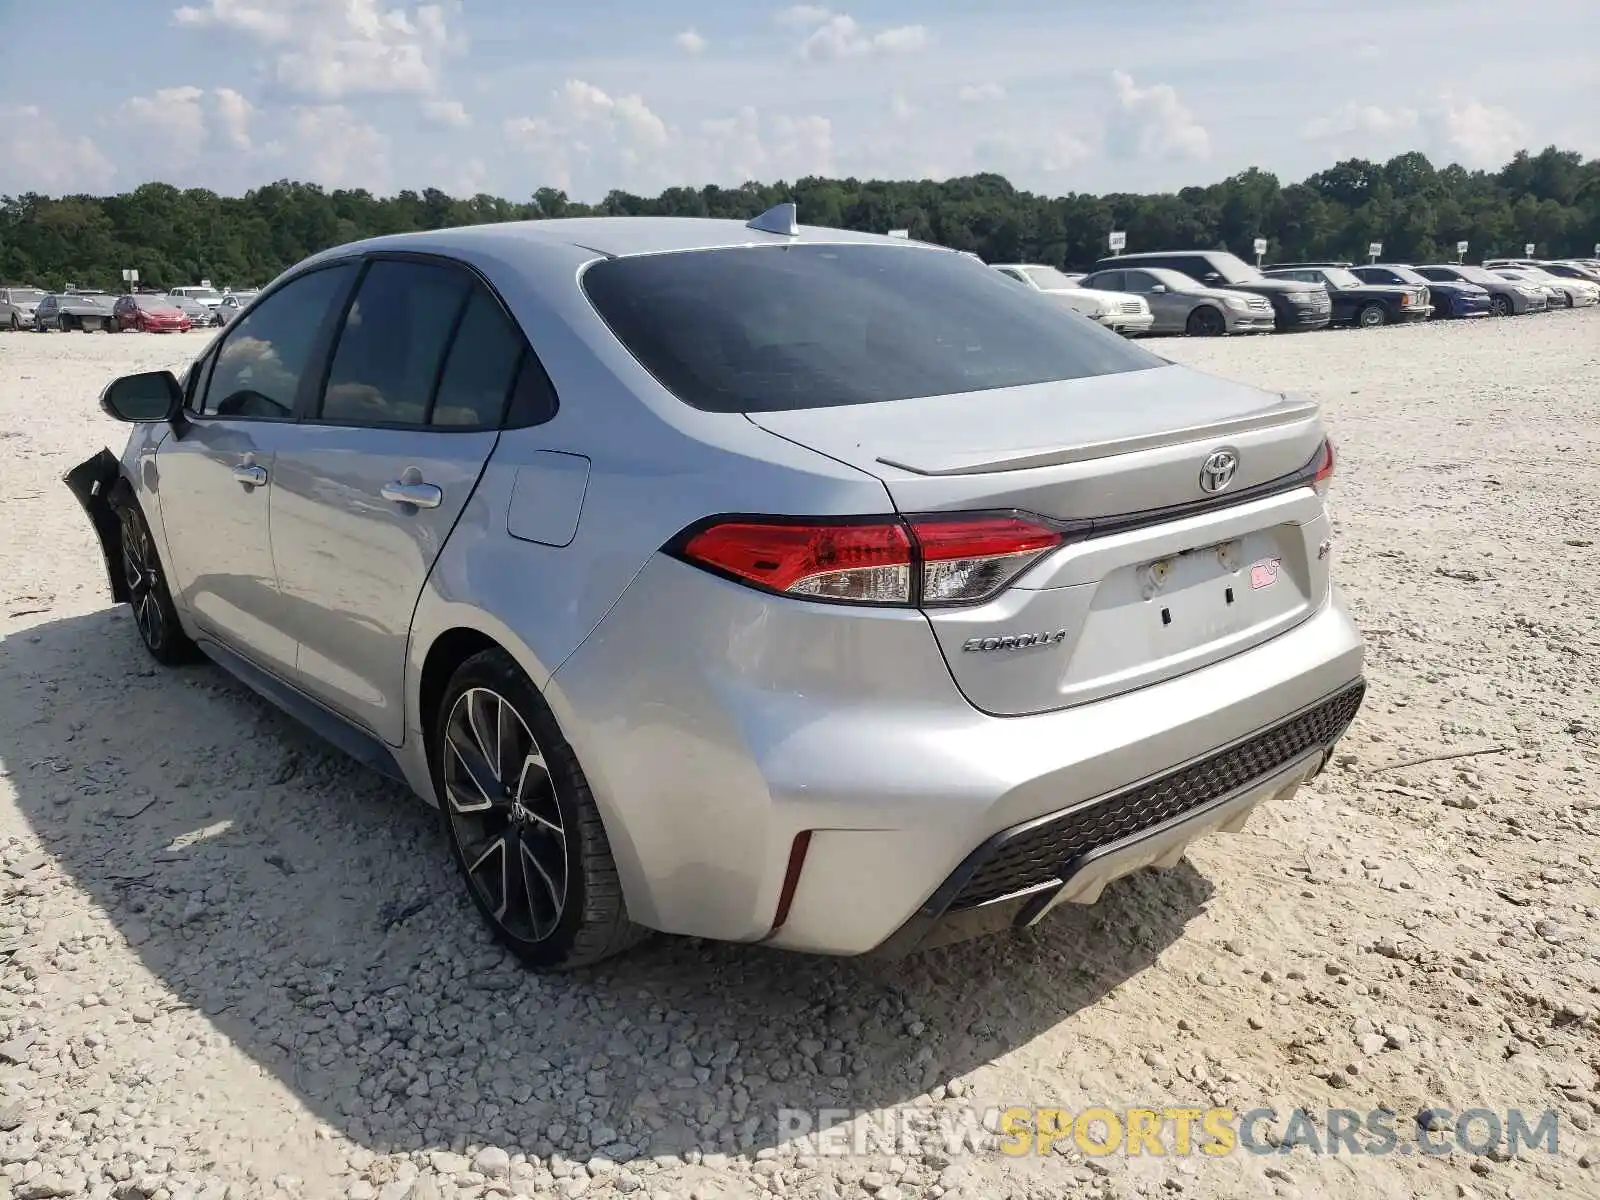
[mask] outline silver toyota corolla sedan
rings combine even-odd
[[[163,664],[204,653],[335,743],[437,804],[469,892],[501,940],[539,968],[591,964],[654,930],[836,954],[895,953],[1039,920],[1058,902],[1092,903],[1110,880],[1142,867],[1174,865],[1197,835],[1239,828],[1253,808],[1319,771],[1363,698],[1363,645],[1329,578],[1331,530],[1323,503],[1334,459],[1315,405],[1172,365],[957,252],[898,239],[802,226],[787,205],[750,222],[622,217],[504,224],[384,237],[319,253],[276,279],[184,372],[129,375],[107,386],[101,406],[134,426],[121,457],[104,450],[66,477],[101,538],[116,600],[130,603],[145,647]]]

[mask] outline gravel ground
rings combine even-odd
[[[1059,912],[1034,933],[958,946],[897,964],[824,960],[665,938],[586,976],[543,978],[520,971],[490,944],[456,882],[437,820],[399,790],[327,749],[211,667],[159,672],[145,658],[125,610],[112,608],[89,526],[58,481],[62,471],[124,432],[95,409],[96,391],[113,373],[181,362],[201,336],[0,335],[0,1147],[0,1196],[185,1197],[558,1195],[1032,1198],[1162,1196],[1520,1197],[1600,1194],[1600,831],[1596,501],[1600,494],[1600,310],[1480,324],[1152,345],[1171,357],[1251,382],[1318,394],[1338,441],[1336,572],[1370,641],[1370,697],[1335,766],[1291,802],[1264,809],[1238,838],[1206,840],[1178,870],[1123,880],[1093,909]],[[900,1111],[947,1122],[1013,1104],[1278,1107],[1280,1140],[1291,1109],[1391,1110],[1405,1148],[1423,1108],[1556,1111],[1559,1153],[1313,1154],[1304,1146],[1270,1154],[1085,1157],[1068,1139],[1047,1155],[971,1154],[927,1144],[840,1158],[781,1138],[779,1109]],[[1403,767],[1424,754],[1476,754]]]

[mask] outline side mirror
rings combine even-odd
[[[1150,287],[1149,292],[1156,295],[1166,294],[1168,290],[1166,285],[1157,283]]]
[[[100,396],[100,405],[103,411],[117,420],[134,423],[170,421],[179,413],[183,402],[183,391],[174,375],[164,370],[123,376],[108,384]]]
[[[1222,282],[1222,276],[1214,272],[1209,272],[1202,277],[1202,281],[1209,285],[1214,285]]]

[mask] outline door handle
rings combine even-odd
[[[395,481],[384,485],[380,492],[381,497],[387,501],[398,504],[407,504],[419,508],[436,508],[442,503],[442,491],[438,486],[422,482]]]
[[[244,464],[233,467],[232,474],[234,479],[249,486],[261,486],[267,483],[268,474],[265,468],[254,464]]]

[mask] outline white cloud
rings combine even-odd
[[[1401,106],[1390,108],[1350,101],[1306,123],[1301,130],[1301,136],[1311,141],[1333,141],[1351,137],[1380,137],[1415,128],[1418,120],[1417,110]]]
[[[890,105],[891,118],[897,122],[904,122],[909,120],[919,111],[902,92],[897,91],[891,96]]]
[[[61,129],[49,115],[36,106],[0,106],[0,194],[38,191],[53,194],[105,191],[115,173],[115,167],[90,137],[70,134]]]
[[[957,90],[957,97],[963,104],[979,104],[1003,100],[1007,94],[1005,88],[998,83],[988,82],[986,83],[964,85]]]
[[[463,128],[471,124],[471,118],[463,103],[457,100],[427,99],[422,102],[421,111],[424,119],[433,125],[445,128]]]
[[[1527,131],[1521,120],[1505,108],[1491,106],[1475,100],[1461,100],[1445,92],[1424,115],[1430,143],[1470,167],[1497,167],[1504,164],[1516,150],[1527,144]]]
[[[1112,75],[1115,103],[1107,124],[1105,141],[1107,153],[1114,158],[1136,158],[1152,160],[1185,159],[1199,160],[1210,156],[1209,135],[1170,85],[1160,84],[1140,88],[1126,72],[1114,71]]]
[[[863,57],[879,54],[904,54],[924,49],[931,40],[927,27],[920,25],[896,26],[868,34],[851,16],[814,5],[797,5],[781,12],[777,18],[782,25],[811,30],[799,47],[799,56],[808,60],[823,61]]]
[[[214,103],[213,115],[218,132],[228,146],[235,151],[247,151],[251,149],[250,122],[254,115],[254,109],[250,102],[238,92],[229,88],[218,88],[213,91]]]
[[[533,160],[542,184],[570,190],[597,180],[639,192],[690,182],[734,183],[828,173],[833,167],[833,129],[829,119],[818,116],[764,118],[750,105],[730,116],[704,119],[684,129],[668,124],[638,95],[614,96],[585,81],[570,79],[552,94],[549,110],[539,115],[514,118],[503,123],[505,140]]]
[[[679,49],[691,55],[697,55],[703,52],[707,46],[707,39],[694,29],[690,28],[678,33],[674,40]]]
[[[389,138],[343,105],[301,106],[294,110],[292,124],[297,144],[295,157],[307,168],[309,181],[335,188],[365,187],[377,191],[385,191],[390,181]]]
[[[223,30],[259,43],[267,57],[268,70],[274,81],[294,92],[328,102],[359,94],[430,93],[438,89],[443,58],[463,47],[463,40],[450,34],[442,5],[390,6],[383,0],[206,0],[204,6],[187,5],[174,10],[175,23],[186,28]]]
[[[182,168],[194,164],[208,148],[218,148],[235,153],[247,153],[252,149],[251,124],[256,112],[250,101],[232,88],[205,89],[188,85],[159,89],[150,95],[129,97],[113,112],[112,123],[126,133],[134,142],[141,155],[158,168]]]

